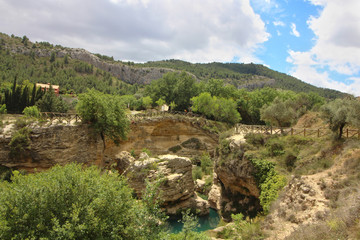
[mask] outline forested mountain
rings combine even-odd
[[[345,94],[335,90],[315,87],[289,75],[272,70],[260,64],[218,63],[216,62],[203,64],[199,63],[194,64],[178,60],[163,60],[165,61],[148,62],[144,64],[138,64],[138,66],[167,68],[171,69],[182,70],[192,73],[199,79],[209,79],[213,78],[218,79],[222,79],[238,88],[246,88],[251,90],[267,86],[287,90],[291,90],[295,92],[314,92],[326,98],[332,99],[345,96]]]
[[[244,88],[250,90],[268,87],[301,92],[314,92],[326,98],[332,99],[345,96],[346,94],[334,90],[318,88],[288,75],[274,71],[262,65],[256,64],[218,63],[194,64],[178,60],[168,60],[135,64],[131,62],[114,61],[113,57],[106,56],[99,54],[93,54],[82,49],[73,49],[51,44],[47,42],[39,42],[33,43],[25,36],[21,37],[11,36],[0,33],[0,95],[4,96],[5,89],[9,89],[16,75],[19,84],[26,80],[30,83],[49,83],[59,85],[62,93],[82,93],[88,88],[94,88],[102,92],[114,94],[135,94],[141,86],[161,77],[165,73],[175,71],[185,71],[196,77],[197,80],[222,79],[226,83],[231,84],[240,89]]]

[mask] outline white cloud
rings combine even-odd
[[[290,28],[291,26],[291,34],[297,37],[300,37],[300,33],[298,32],[296,28],[296,24],[295,23],[291,23]]]
[[[279,26],[283,27],[287,25],[282,21],[274,21],[273,24],[275,26]]]
[[[292,74],[297,77],[310,83],[317,83],[317,86],[333,88],[351,93],[356,95],[360,95],[360,15],[357,13],[360,8],[360,1],[356,0],[339,1],[337,0],[309,0],[312,4],[324,7],[318,17],[311,17],[308,21],[308,26],[314,33],[316,37],[314,46],[308,52],[299,52],[289,51],[289,56],[288,61],[294,64]],[[331,77],[333,73],[344,76],[342,82],[334,81]]]
[[[0,29],[4,32],[21,36],[26,35],[32,40],[40,41],[41,40],[70,47],[81,47],[91,51],[113,56],[117,59],[125,59],[135,61],[143,61],[176,58],[194,62],[231,61],[235,55],[243,59],[250,59],[258,61],[255,56],[256,49],[270,37],[259,15],[255,14],[248,0],[242,1],[225,0],[221,1],[213,0],[201,0],[197,1],[187,0],[178,1],[158,0],[94,0],[90,1],[82,0],[75,1],[71,0],[53,1],[44,0],[32,1],[10,0],[0,0]]]

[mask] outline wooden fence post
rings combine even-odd
[[[304,138],[306,135],[306,128],[304,128]]]
[[[348,139],[349,135],[349,129],[347,127],[346,132],[346,136]]]
[[[293,128],[291,128],[291,136],[293,136]]]

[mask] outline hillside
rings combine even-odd
[[[335,90],[315,87],[289,75],[272,70],[260,64],[218,63],[216,62],[203,64],[199,63],[194,64],[178,60],[164,60],[166,61],[149,62],[142,64],[138,64],[138,66],[155,67],[159,67],[180,70],[184,70],[193,74],[199,79],[209,79],[211,78],[222,79],[238,88],[246,88],[250,90],[264,87],[265,86],[287,90],[291,90],[295,92],[314,92],[326,98],[333,99],[339,97],[343,97],[345,94]]]
[[[178,60],[167,60],[155,62],[149,62],[142,64],[136,64],[129,62],[114,61],[113,57],[106,56],[99,54],[94,54],[82,49],[73,49],[51,44],[47,42],[39,42],[33,43],[25,36],[21,38],[0,33],[0,76],[1,82],[10,84],[16,75],[19,83],[28,79],[31,83],[36,82],[50,83],[60,85],[63,92],[73,92],[80,93],[92,87],[103,92],[115,94],[134,94],[141,85],[148,84],[153,80],[161,78],[163,74],[172,71],[186,71],[200,80],[207,80],[213,78],[222,79],[238,88],[245,88],[251,90],[261,88],[266,86],[298,92],[314,92],[324,97],[331,99],[347,95],[334,90],[318,88],[288,75],[274,71],[262,65],[254,64],[220,63],[194,64]]]

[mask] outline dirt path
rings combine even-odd
[[[334,180],[331,176],[337,174],[338,176],[337,181],[345,176],[338,175],[339,171],[342,167],[344,161],[339,156],[331,168],[312,175],[306,175],[299,177],[293,176],[289,183],[288,183],[279,199],[274,205],[274,210],[271,214],[267,216],[266,221],[265,228],[268,235],[268,240],[283,240],[302,224],[311,224],[323,220],[326,215],[330,212],[329,201],[326,199],[324,191],[326,186],[331,186],[334,184]]]

